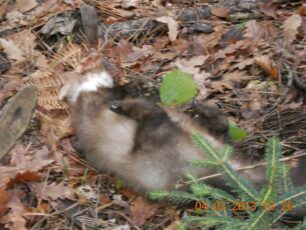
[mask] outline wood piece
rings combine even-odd
[[[11,99],[2,111],[0,119],[0,160],[6,155],[16,142],[22,135],[26,130],[31,119],[34,109],[36,105],[37,97],[37,92],[35,86],[29,86],[24,88]]]
[[[80,8],[81,17],[84,31],[86,37],[91,44],[95,43],[97,41],[98,27],[97,11],[96,10],[94,7],[87,4],[82,4],[82,5]]]
[[[165,24],[155,21],[153,17],[147,17],[133,20],[128,20],[123,22],[115,23],[109,26],[105,25],[102,25],[99,30],[99,37],[103,37],[107,30],[110,36],[116,39],[128,39],[135,36],[133,35],[137,33],[140,34],[146,33],[144,34],[149,34],[155,32],[160,28],[166,28]],[[195,23],[200,24],[201,20],[205,20],[211,17],[210,7],[194,7],[192,8],[188,8],[181,10],[177,13],[177,18],[184,26],[189,26]],[[212,26],[208,24],[205,24],[205,30],[202,24],[201,32],[208,33],[214,32]],[[196,27],[192,29],[198,29]]]

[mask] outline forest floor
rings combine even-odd
[[[306,148],[306,110],[305,103],[306,79],[306,4],[301,1],[245,1],[195,1],[97,0],[1,0],[0,9],[0,109],[5,108],[16,93],[31,85],[35,86],[38,93],[37,104],[31,121],[25,133],[2,158],[0,169],[0,229],[22,230],[31,229],[176,229],[183,217],[192,212],[193,208],[179,208],[174,206],[152,203],[120,184],[118,179],[97,172],[78,156],[73,144],[73,132],[67,105],[58,99],[59,90],[73,72],[91,68],[97,63],[89,57],[93,49],[99,50],[104,66],[114,77],[118,84],[124,84],[135,78],[146,78],[159,81],[168,71],[179,69],[192,75],[199,88],[198,98],[214,101],[229,118],[248,133],[247,137],[235,144],[253,157],[260,158],[268,138],[277,135],[282,141],[284,156],[289,156]],[[98,39],[91,37],[92,32],[84,30],[81,19],[80,8],[84,2],[95,7],[97,13],[90,20],[99,22]],[[31,108],[30,99],[22,106]],[[5,134],[11,131],[6,129],[0,131]]]

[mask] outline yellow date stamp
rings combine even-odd
[[[263,208],[268,211],[274,211],[278,208],[282,211],[292,211],[294,206],[292,202],[291,201],[287,201],[282,203],[278,206],[276,206],[276,204],[272,202],[268,203],[264,203],[260,205],[256,202],[242,201],[236,201],[229,205],[222,201],[216,201],[209,204],[205,202],[201,201],[197,201],[195,204],[195,210],[204,210],[225,211],[229,209],[229,210],[234,211],[256,211],[260,206]]]

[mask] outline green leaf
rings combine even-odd
[[[238,128],[234,122],[230,121],[229,124],[229,132],[230,138],[234,141],[239,141],[243,139],[247,136],[247,132],[245,130]]]
[[[119,177],[115,177],[115,187],[116,191],[118,191],[123,187],[123,183],[121,179]]]
[[[189,101],[191,99],[195,96],[197,92],[197,88],[195,83],[193,80],[191,75],[180,71],[179,70],[175,70],[170,72],[164,76],[160,89],[160,97],[163,104],[169,106],[173,106],[182,104]]]

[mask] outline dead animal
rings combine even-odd
[[[60,97],[68,103],[70,108],[74,127],[76,131],[76,135],[81,147],[85,153],[85,158],[97,169],[103,172],[114,174],[122,178],[126,185],[135,191],[142,194],[152,190],[173,190],[178,189],[178,183],[185,173],[190,173],[198,177],[207,176],[216,173],[216,169],[206,168],[193,168],[189,161],[193,159],[199,159],[204,157],[203,153],[196,147],[191,138],[193,133],[201,133],[216,149],[221,149],[226,143],[224,136],[227,132],[227,119],[216,107],[206,103],[195,104],[194,108],[199,115],[195,120],[187,115],[172,108],[164,107],[145,99],[127,97],[126,92],[121,86],[114,86],[113,78],[104,70],[99,70],[94,72],[89,72],[83,75],[76,74],[61,90]],[[261,166],[239,172],[258,189],[263,185],[265,176],[265,169]],[[237,152],[228,163],[235,169],[254,164],[247,156]],[[299,164],[293,171],[293,180],[295,184],[305,183],[305,176],[301,176],[298,172],[305,171]],[[219,176],[205,181],[214,186],[228,190],[223,179]]]

